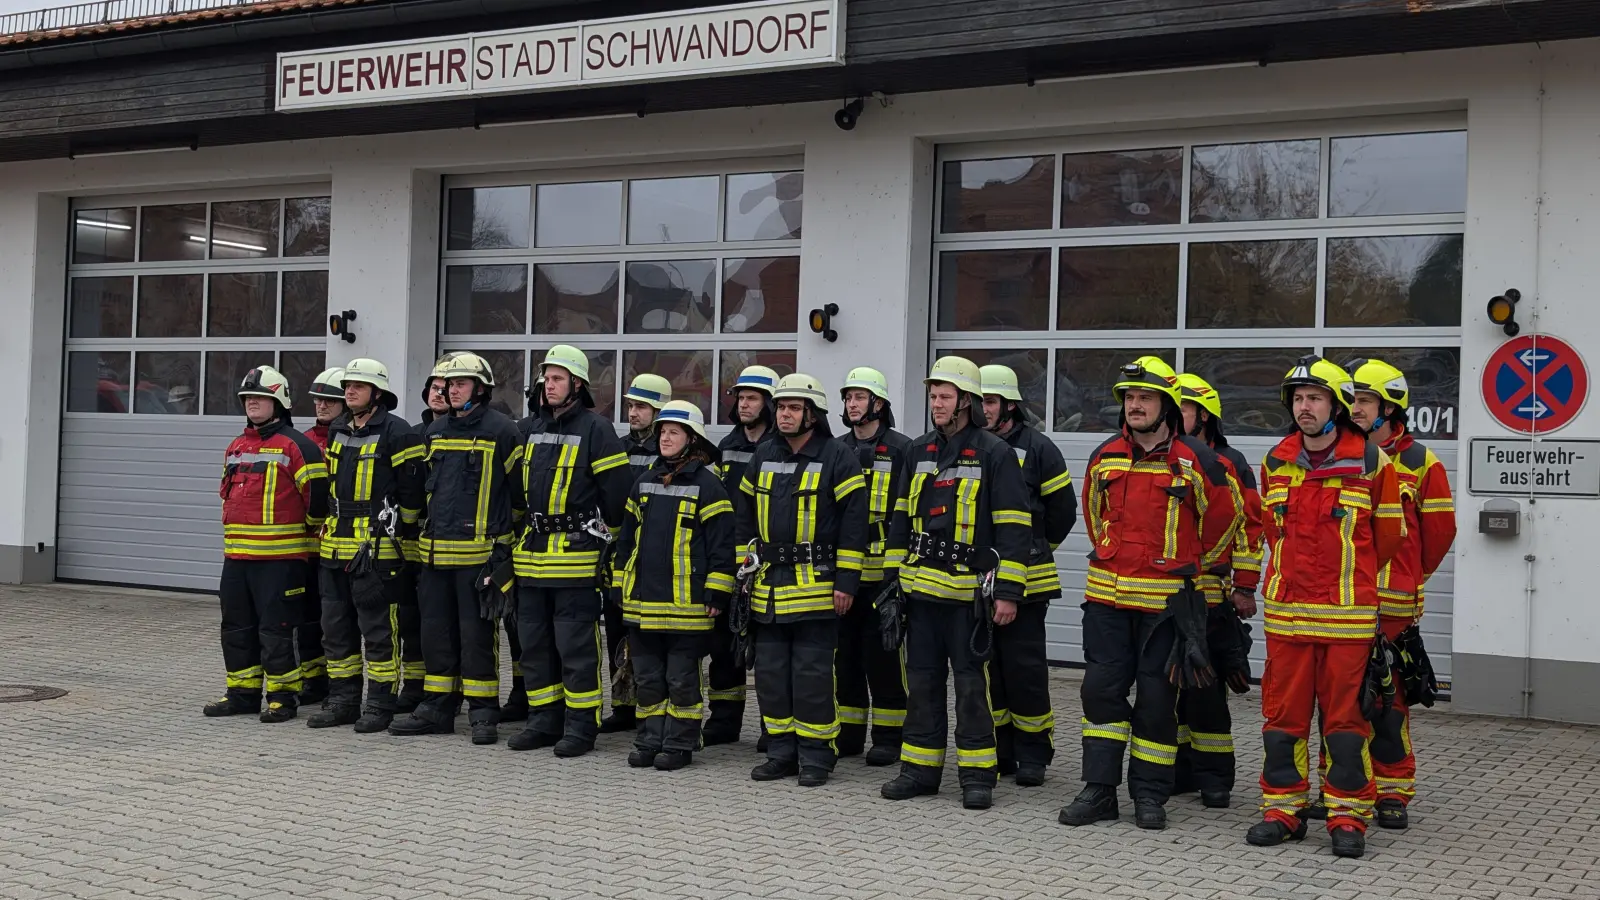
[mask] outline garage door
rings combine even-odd
[[[57,578],[208,590],[217,587],[222,548],[218,487],[222,452],[244,423],[234,391],[248,369],[265,364],[278,366],[289,378],[302,424],[310,419],[310,401],[303,391],[324,363],[330,201],[325,184],[243,193],[94,198],[74,203],[69,275],[69,308],[57,544]]]
[[[1016,368],[1033,414],[1062,448],[1076,476],[1095,447],[1117,428],[1118,410],[1110,389],[1120,365],[1150,353],[1209,380],[1221,392],[1225,433],[1251,460],[1259,460],[1291,424],[1278,399],[1278,383],[1298,356],[1316,351],[1337,361],[1376,355],[1406,370],[1413,390],[1413,429],[1455,472],[1467,140],[1458,120],[1431,119],[1353,121],[1116,137],[941,147],[931,349]],[[1088,546],[1080,528],[1057,553],[1069,599],[1052,609],[1049,640],[1055,661],[1081,662],[1079,608]],[[1430,582],[1424,628],[1440,676],[1449,677],[1453,559]]]

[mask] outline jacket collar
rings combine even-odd
[[[1352,429],[1341,427],[1338,440],[1334,443],[1332,452],[1321,468],[1325,468],[1337,461],[1346,461],[1353,460],[1361,463],[1365,458],[1367,442],[1363,436]],[[1304,444],[1303,435],[1298,429],[1285,438],[1271,451],[1271,455],[1281,460],[1299,465],[1308,470],[1312,468]]]
[[[786,457],[803,456],[813,459],[819,457],[824,447],[832,438],[819,429],[813,429],[809,434],[807,440],[798,451],[790,451],[787,438],[780,434],[774,439],[781,444]]]
[[[454,411],[444,417],[447,422],[447,427],[459,429],[468,429],[476,427],[485,416],[489,408],[487,404],[480,404],[467,411],[466,415],[462,416],[455,415]]]
[[[259,439],[264,441],[273,437],[287,429],[289,424],[285,417],[280,416],[258,427],[247,420],[246,433],[254,432]]]
[[[1395,425],[1396,433],[1392,435],[1390,441],[1380,446],[1389,456],[1395,456],[1407,449],[1415,443],[1415,437],[1402,425]]]

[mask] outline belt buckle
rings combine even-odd
[[[813,545],[812,542],[799,542],[795,544],[796,564],[810,564],[814,562],[812,549]]]

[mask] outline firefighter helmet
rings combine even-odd
[[[1403,411],[1409,407],[1409,387],[1404,373],[1389,363],[1376,359],[1356,359],[1342,367],[1351,375],[1355,392],[1373,393],[1385,402],[1392,403]]]
[[[956,387],[959,392],[966,393],[981,397],[981,373],[979,367],[968,359],[957,356],[944,356],[935,361],[923,383],[927,385],[935,383],[947,383]]]
[[[730,396],[736,395],[740,390],[749,389],[760,391],[771,397],[780,379],[776,371],[768,367],[759,365],[753,365],[744,368],[730,387],[727,392]]]
[[[850,389],[862,389],[886,402],[890,401],[886,376],[881,371],[870,367],[858,367],[852,369],[847,375],[840,392],[841,400]]]
[[[1147,355],[1121,367],[1119,380],[1113,385],[1113,394],[1119,404],[1123,403],[1126,391],[1130,389],[1144,389],[1167,396],[1177,405],[1182,400],[1177,384],[1178,376],[1171,366],[1157,356]]]
[[[315,377],[308,391],[309,395],[318,399],[343,401],[344,395],[342,384],[344,377],[344,369],[336,367],[326,369]]]
[[[812,376],[801,373],[796,373],[781,377],[773,395],[774,401],[788,398],[808,400],[821,413],[828,412],[827,395],[819,381]]]
[[[1300,358],[1284,377],[1280,390],[1280,400],[1292,413],[1294,389],[1301,386],[1309,386],[1322,388],[1332,393],[1338,406],[1342,408],[1346,414],[1350,413],[1355,391],[1354,383],[1348,372],[1337,365],[1319,356],[1312,354]]]
[[[271,366],[259,366],[247,371],[237,392],[238,397],[259,396],[272,398],[286,410],[292,406],[287,377]]]
[[[982,392],[985,395],[993,395],[1009,400],[1021,403],[1023,399],[1020,393],[1018,377],[1012,368],[1002,365],[995,364],[981,367],[980,371]]]
[[[659,411],[672,399],[672,384],[665,378],[655,374],[645,373],[635,376],[624,394],[625,399],[646,404]]]
[[[485,386],[492,388],[495,384],[492,368],[482,357],[474,353],[462,351],[441,357],[431,372],[429,377],[447,379],[468,378],[475,379]]]
[[[387,368],[381,363],[371,358],[359,358],[352,360],[344,366],[342,383],[365,383],[373,386],[377,392],[382,405],[387,409],[393,410],[398,404],[398,398],[390,390]]]
[[[539,367],[541,379],[546,366],[557,366],[566,370],[574,377],[588,383],[590,375],[589,362],[583,351],[570,345],[561,344],[550,347]]]
[[[657,431],[663,423],[679,424],[685,427],[700,439],[709,441],[705,428],[704,415],[698,406],[687,401],[677,400],[667,402],[661,407],[654,424]]]
[[[1200,376],[1190,373],[1181,373],[1176,377],[1181,400],[1194,402],[1207,411],[1215,419],[1220,419],[1222,414],[1220,396],[1216,390]]]

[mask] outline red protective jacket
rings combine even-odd
[[[1216,569],[1242,519],[1226,464],[1202,440],[1181,436],[1146,453],[1124,433],[1105,441],[1091,456],[1082,489],[1084,516],[1091,544],[1085,599],[1119,608],[1156,612],[1165,609],[1168,597],[1183,588],[1186,580]]]
[[[329,441],[329,426],[318,423],[308,429],[304,432],[305,436],[311,439],[317,446],[325,454]]]
[[[1266,536],[1270,552],[1265,593],[1265,631],[1280,639],[1314,642],[1369,641],[1378,626],[1377,574],[1399,550],[1406,534],[1397,474],[1386,454],[1349,429],[1339,436],[1331,454],[1319,466],[1312,467],[1298,432],[1287,437],[1266,456],[1263,467]]]
[[[1220,604],[1232,588],[1254,592],[1260,584],[1263,552],[1262,502],[1253,468],[1238,450],[1224,444],[1212,447],[1227,468],[1236,494],[1235,501],[1240,508],[1242,519],[1231,542],[1219,560],[1214,573],[1203,575],[1199,581],[1209,607]]]
[[[322,453],[315,443],[280,418],[260,427],[248,425],[242,435],[231,442],[225,453],[225,467],[219,493],[223,501],[224,551],[226,558],[248,560],[279,559],[307,559],[312,551],[327,510],[327,475]]]
[[[1457,530],[1452,494],[1444,466],[1431,450],[1415,440],[1409,432],[1403,430],[1382,448],[1391,458],[1397,475],[1406,528],[1406,537],[1399,551],[1379,574],[1377,583],[1381,617],[1411,621],[1419,619],[1423,610],[1423,587],[1448,554]]]

